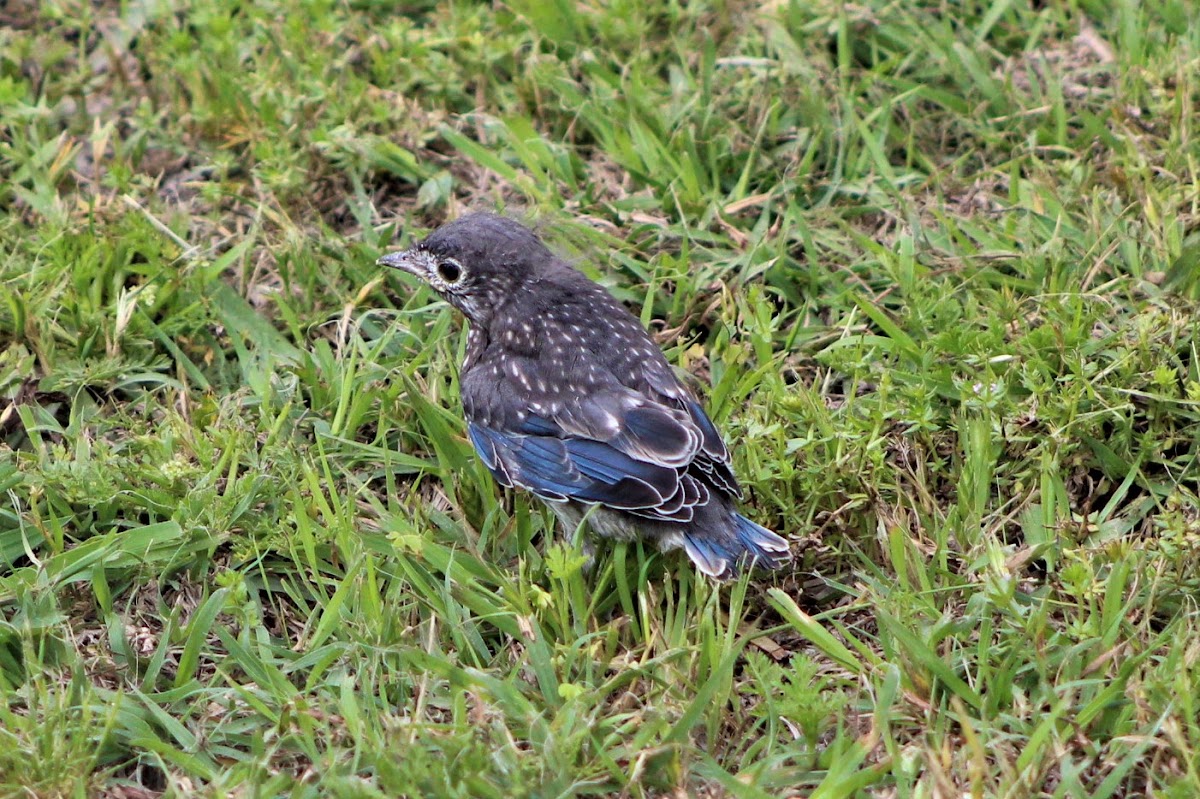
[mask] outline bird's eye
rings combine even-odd
[[[453,259],[446,259],[439,262],[437,266],[437,271],[442,280],[451,284],[457,282],[460,278],[462,274],[462,267],[460,263]]]

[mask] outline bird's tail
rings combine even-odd
[[[779,568],[791,561],[791,554],[788,542],[783,538],[770,530],[757,524],[741,515],[734,513],[734,520],[738,538],[744,547],[748,556],[752,557],[757,565],[763,568],[774,569]]]
[[[719,580],[726,580],[734,578],[742,567],[774,569],[781,567],[792,559],[787,540],[735,512],[733,513],[734,535],[731,539],[715,541],[710,537],[701,538],[695,531],[684,537],[684,549],[700,571]]]

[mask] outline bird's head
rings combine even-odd
[[[491,213],[475,213],[460,218],[439,228],[409,249],[383,256],[377,263],[408,272],[423,280],[438,294],[461,311],[473,324],[486,324],[495,308],[507,298],[520,291],[543,270],[555,262],[553,255],[533,232],[516,221]]]

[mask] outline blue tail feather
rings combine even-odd
[[[738,539],[743,546],[747,555],[755,560],[758,566],[770,569],[778,568],[791,560],[789,544],[785,539],[766,528],[759,525],[739,514],[734,513],[734,521]]]
[[[787,563],[791,558],[789,546],[786,540],[769,530],[734,512],[734,537],[717,541],[711,536],[702,536],[695,531],[684,535],[684,549],[700,571],[719,580],[732,579],[742,566],[775,569]]]
[[[689,557],[701,572],[720,580],[730,579],[733,575],[733,565],[737,559],[724,547],[711,540],[704,539],[694,533],[684,535],[684,547]]]

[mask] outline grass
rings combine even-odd
[[[606,3],[410,4],[224,0],[205,3],[10,2],[0,16],[0,796],[435,796],[1188,797],[1200,795],[1200,197],[1197,193],[1200,32],[1183,0],[1050,3]],[[373,265],[377,256],[468,208],[499,208],[527,219],[657,331],[671,360],[695,376],[733,448],[751,516],[795,541],[796,570],[719,587],[696,577],[686,562],[625,545],[603,548],[591,573],[537,503],[498,491],[466,442],[454,381],[465,342],[460,321],[428,291]]]

